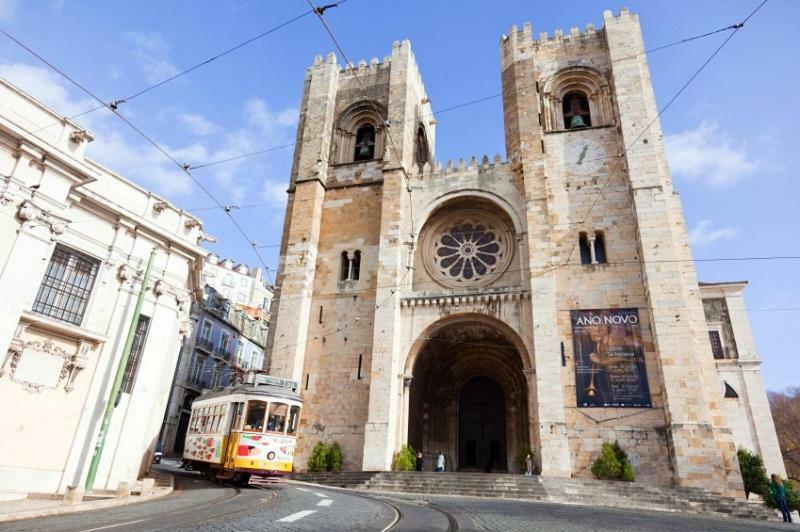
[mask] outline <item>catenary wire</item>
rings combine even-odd
[[[624,155],[640,141],[648,130],[652,127],[708,65],[730,41],[744,26],[746,22],[766,4],[768,0],[764,0],[741,22],[732,26],[733,30],[667,102],[658,112],[655,116],[633,141],[629,146],[624,146],[621,155]],[[600,191],[590,204],[583,219],[584,224],[588,219],[592,211],[602,195],[611,179],[616,172],[621,167],[622,159],[617,159],[617,169],[609,173],[600,190]],[[578,242],[574,242],[566,261],[569,262]]]
[[[723,42],[705,61],[661,109],[656,116],[633,141],[630,146],[623,148],[623,154],[632,148],[652,126],[668,109],[705,68],[752,16],[766,4],[768,0],[763,0],[742,22],[733,26],[733,31]],[[574,242],[567,259],[562,263],[531,274],[531,278],[543,275],[570,264],[570,260],[578,243]],[[332,32],[320,15],[320,21],[326,29],[348,65],[350,64]],[[611,172],[605,181],[598,196],[602,195],[611,178],[620,167],[618,163],[617,169]],[[598,197],[594,199],[583,219],[584,224],[597,202]],[[351,325],[347,325],[335,332],[339,333]],[[408,265],[406,273],[403,277],[403,281],[411,267]],[[311,0],[306,1],[313,7]],[[399,285],[403,284],[402,279]],[[278,291],[281,287],[276,287]],[[638,262],[642,263],[641,258]]]
[[[650,49],[643,52],[620,58],[613,60],[612,63],[634,58],[638,57],[641,55],[646,55],[696,40],[708,37],[726,31],[735,29],[741,26],[747,19],[744,22],[735,24],[709,32],[697,35],[676,41]],[[501,97],[503,93],[496,93],[453,105],[431,113],[417,117],[407,119],[399,123],[403,123],[433,117],[437,117],[444,113],[481,103]],[[288,148],[298,143],[293,142],[291,143],[269,147],[230,158],[194,165],[190,168],[195,169],[213,166],[240,159],[259,155],[281,149]]]
[[[109,103],[105,103],[69,117],[69,120],[73,120],[111,105],[116,106],[122,103],[128,103],[134,99],[164,85],[190,73],[223,57],[271,34],[313,13],[313,10],[308,10],[281,23],[265,31],[247,39],[227,49],[212,56],[177,73],[142,89],[126,97],[115,100]],[[39,129],[38,131],[52,127],[61,123],[59,122]],[[349,0],[340,0],[336,5],[342,4]]]
[[[150,137],[117,110],[110,105],[107,105],[108,109],[158,151],[177,166],[183,172],[218,206],[224,208],[221,202],[211,193],[209,189],[190,172],[187,164],[182,164]],[[71,83],[99,103],[106,105],[98,96],[32,49],[4,30],[0,28],[1,33]],[[241,235],[245,238],[264,268],[269,281],[273,283],[269,274],[270,270],[257,247],[257,243],[250,238],[228,209],[225,213]]]

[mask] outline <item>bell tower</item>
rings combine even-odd
[[[300,433],[322,430],[347,446],[357,469],[388,469],[397,443],[399,410],[398,391],[403,383],[397,376],[403,363],[398,345],[399,325],[399,290],[410,282],[409,259],[416,237],[410,197],[409,175],[432,160],[435,149],[435,127],[430,104],[409,41],[394,42],[391,55],[341,67],[333,54],[317,57],[306,73],[280,256],[269,344],[272,374],[298,381],[306,403]],[[341,389],[352,390],[343,406]],[[299,448],[300,460],[311,449]]]
[[[606,10],[600,30],[592,26],[533,38],[530,24],[514,28],[500,40],[506,144],[509,163],[524,183],[530,277],[535,371],[531,388],[538,419],[533,428],[535,443],[540,447],[543,473],[560,475],[587,466],[570,462],[587,459],[593,451],[586,439],[606,437],[591,423],[577,414],[575,375],[564,369],[572,354],[569,342],[559,343],[559,338],[571,338],[568,309],[636,308],[641,319],[653,405],[639,414],[643,425],[664,423],[668,437],[653,448],[653,460],[670,459],[662,465],[671,469],[676,484],[707,487],[715,485],[732,494],[742,486],[729,429],[725,423],[720,391],[708,340],[681,204],[671,182],[638,17],[623,9],[617,16]]]

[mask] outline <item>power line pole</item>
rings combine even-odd
[[[104,415],[84,488],[87,492],[92,490],[101,456],[103,451],[106,437],[121,386],[125,371],[132,347],[150,274],[153,266],[156,251],[154,247],[150,255],[140,288],[122,355],[118,365],[115,377],[105,410]]]

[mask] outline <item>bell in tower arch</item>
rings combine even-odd
[[[564,115],[565,127],[568,129],[573,129],[589,127],[591,125],[589,108],[587,99],[583,94],[573,93],[566,96],[564,107]]]

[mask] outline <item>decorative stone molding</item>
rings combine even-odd
[[[153,292],[156,296],[160,296],[164,294],[168,291],[168,287],[166,283],[162,280],[157,280],[153,286]]]
[[[202,227],[202,223],[198,220],[193,218],[187,218],[184,223],[185,228],[190,230],[196,228],[200,228]]]
[[[485,210],[473,209],[459,209],[453,212],[443,213],[424,232],[421,248],[423,265],[430,276],[440,284],[450,288],[480,287],[490,284],[506,271],[514,254],[513,230],[497,216]]]
[[[157,213],[162,213],[168,207],[168,203],[164,201],[159,200],[154,203],[152,209]]]
[[[49,227],[50,231],[57,235],[63,234],[66,230],[69,220],[59,216],[38,207],[31,202],[26,200],[18,208],[17,216],[22,222],[35,221],[41,222],[41,225]]]
[[[559,71],[545,81],[542,93],[542,102],[545,131],[556,131],[565,130],[563,114],[563,98],[569,93],[574,91],[584,94],[588,100],[592,126],[608,126],[614,123],[611,93],[608,83],[600,72],[590,66],[572,66]]]
[[[70,135],[70,141],[74,142],[79,144],[87,141],[90,142],[94,140],[94,138],[92,134],[85,130],[74,130]]]
[[[11,380],[22,386],[29,392],[36,393],[44,389],[56,389],[65,379],[64,391],[69,392],[74,389],[74,383],[78,373],[84,369],[88,347],[84,341],[80,341],[76,352],[72,354],[55,345],[52,340],[22,342],[19,338],[14,338],[0,370],[0,379],[8,373]]]
[[[486,293],[471,295],[464,294],[458,295],[438,295],[406,297],[400,300],[401,307],[443,307],[467,305],[487,305],[492,303],[508,301],[518,301],[529,297],[528,292],[499,292],[495,293]]]
[[[125,282],[132,280],[136,274],[136,270],[129,265],[124,264],[119,267],[117,276],[120,281]]]

